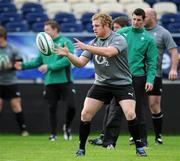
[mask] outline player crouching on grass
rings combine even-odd
[[[77,57],[68,51],[67,47],[60,47],[56,52],[58,55],[65,56],[70,60],[72,64],[78,67],[84,67],[92,58],[94,63],[95,69],[95,79],[94,83],[88,92],[84,102],[84,106],[81,115],[81,119],[79,132],[79,136],[80,142],[78,151],[76,153],[77,156],[85,156],[85,146],[88,136],[90,132],[90,127],[91,121],[93,117],[96,113],[104,104],[108,102],[115,96],[116,100],[122,108],[123,111],[128,122],[129,131],[135,140],[136,152],[137,156],[147,156],[140,138],[139,129],[139,125],[136,117],[135,110],[135,99],[134,90],[132,86],[132,80],[131,75],[128,68],[127,55],[127,44],[125,39],[121,36],[115,33],[111,30],[112,26],[112,19],[108,14],[97,13],[92,18],[92,24],[93,28],[96,38],[94,39],[87,45],[75,38],[75,47],[84,50],[80,57]]]

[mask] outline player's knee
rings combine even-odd
[[[84,121],[91,121],[92,117],[92,114],[90,112],[86,111],[82,111],[81,114],[81,120]]]
[[[136,116],[135,112],[133,111],[128,111],[127,116],[127,120],[133,120]]]
[[[15,105],[17,106],[11,106],[13,112],[17,113],[22,111],[22,109],[20,105]]]
[[[160,111],[160,102],[157,100],[153,102],[151,102],[150,106],[149,106],[152,113],[156,113]]]

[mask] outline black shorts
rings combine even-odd
[[[147,94],[151,96],[152,95],[161,96],[162,94],[162,78],[160,77],[155,77],[154,82],[154,86],[152,91],[147,92]]]
[[[76,92],[73,86],[73,83],[65,83],[61,84],[57,84],[47,85],[45,88],[44,94],[44,98],[48,100],[49,101],[56,101],[61,100],[69,102],[74,101],[74,97]]]
[[[96,85],[94,84],[90,89],[87,94],[87,98],[88,97],[103,101],[105,104],[109,104],[113,97],[115,97],[116,101],[118,101],[118,102],[122,100],[129,99],[135,100],[135,96],[133,86],[131,85],[125,85],[115,86],[117,85],[110,86],[106,86]]]
[[[8,99],[17,98],[21,96],[20,93],[18,86],[19,85],[14,84],[12,85],[0,85],[0,98],[4,99]]]

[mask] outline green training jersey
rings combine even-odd
[[[147,82],[149,83],[153,83],[154,81],[155,76],[156,72],[156,65],[158,52],[156,44],[154,39],[144,28],[138,29],[136,29],[132,27],[124,27],[116,32],[122,35],[126,38],[128,45],[128,62],[131,74],[134,76],[140,76],[147,75]]]
[[[71,64],[68,58],[64,56],[59,56],[54,53],[53,52],[50,56],[46,56],[40,53],[39,53],[37,58],[33,59],[32,61],[23,63],[22,65],[22,69],[29,69],[36,68],[44,64],[45,64],[48,66],[48,70],[45,74],[44,81],[45,85],[55,84],[71,82],[73,81],[72,73],[71,68]],[[63,36],[58,36],[57,38],[53,39],[54,43],[59,46],[64,47],[65,43],[72,54],[74,50],[74,48],[73,44],[71,40]]]

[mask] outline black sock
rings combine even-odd
[[[143,145],[140,138],[140,126],[139,126],[137,118],[135,118],[135,119],[128,121],[128,125],[129,131],[131,135],[132,136],[134,141],[135,141],[136,148],[142,147]]]
[[[69,128],[70,128],[71,123],[75,115],[75,108],[69,107],[66,113],[66,127]]]
[[[24,120],[24,115],[22,111],[21,112],[15,113],[16,119],[19,126],[21,130],[27,130],[27,127]]]
[[[80,123],[79,136],[80,143],[79,146],[80,149],[84,149],[85,151],[85,147],[86,141],[90,132],[90,128],[91,122],[85,122],[81,121]]]
[[[145,123],[141,123],[140,126],[140,137],[143,142],[147,142],[147,131],[146,124]]]
[[[156,139],[157,138],[161,138],[162,130],[163,117],[163,113],[161,112],[157,114],[152,114],[153,125],[155,134]]]
[[[57,103],[51,103],[53,104],[49,104],[49,117],[51,130],[51,134],[56,135],[57,131]]]

